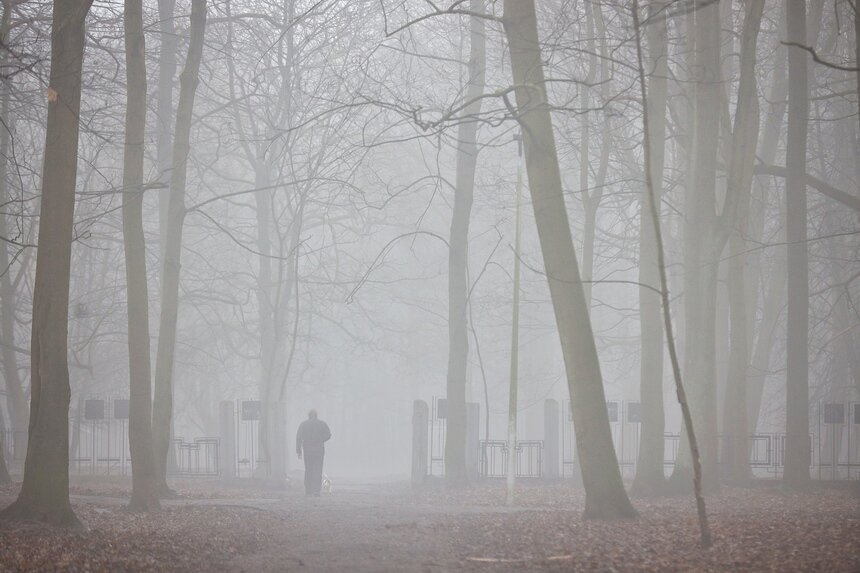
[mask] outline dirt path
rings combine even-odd
[[[295,495],[265,507],[284,516],[285,528],[279,541],[257,553],[232,560],[227,569],[243,571],[281,571],[298,570],[312,572],[427,572],[460,570],[464,564],[462,553],[466,548],[457,544],[456,523],[461,516],[517,512],[516,509],[462,505],[439,505],[416,502],[406,489],[396,486],[355,486],[342,488],[329,495],[313,498]]]

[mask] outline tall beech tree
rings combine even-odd
[[[639,267],[639,293],[641,330],[640,343],[640,375],[641,435],[633,491],[640,495],[649,495],[661,492],[664,485],[664,440],[665,420],[663,397],[663,355],[664,351],[660,293],[653,290],[659,287],[660,279],[655,231],[650,206],[652,193],[645,192],[640,200]],[[646,28],[648,84],[648,130],[645,135],[648,139],[651,180],[654,199],[659,206],[662,193],[665,154],[666,108],[668,93],[668,49],[666,3],[662,0],[654,0],[648,4],[648,14],[651,24]]]
[[[193,0],[190,21],[190,42],[184,70],[180,76],[180,89],[173,143],[173,164],[170,180],[170,196],[161,288],[161,308],[152,421],[155,459],[160,491],[165,494],[170,494],[166,479],[173,412],[173,381],[179,300],[180,264],[183,226],[185,215],[185,197],[193,106],[199,78],[199,70],[202,57],[206,20],[206,0]]]
[[[85,40],[85,21],[93,0],[67,0],[53,3],[51,38],[51,64],[49,84],[47,89],[48,111],[42,181],[39,234],[33,306],[31,349],[31,389],[29,435],[22,487],[16,501],[0,513],[0,518],[35,520],[57,525],[81,526],[69,503],[69,419],[70,389],[68,356],[68,324],[71,251],[73,236],[82,70]]]
[[[124,18],[126,55],[127,99],[123,176],[122,217],[126,275],[130,396],[129,405],[129,441],[132,464],[132,489],[130,509],[144,511],[159,508],[158,485],[154,463],[151,419],[152,411],[149,309],[143,215],[143,181],[146,108],[146,91],[145,42],[143,30],[143,0],[126,0]]]
[[[522,128],[528,180],[543,259],[566,369],[578,452],[586,497],[585,516],[596,518],[632,517],[636,515],[624,488],[612,439],[599,361],[565,205],[557,154],[543,70],[534,0],[505,0],[503,23],[510,52],[516,102],[515,115]]]
[[[786,436],[784,481],[788,487],[803,488],[809,483],[810,446],[808,436],[809,426],[809,261],[807,238],[806,162],[809,103],[808,68],[808,53],[800,47],[792,46],[788,48],[788,127],[786,157],[787,174],[786,181],[787,302],[786,383]],[[787,37],[789,42],[806,44],[806,0],[787,0]]]
[[[2,357],[2,373],[5,385],[7,407],[13,432],[12,445],[12,452],[23,452],[26,447],[26,437],[28,422],[28,408],[24,385],[19,372],[18,350],[16,350],[15,313],[19,299],[16,287],[18,280],[13,280],[11,270],[13,260],[16,256],[13,245],[4,241],[0,241],[0,342],[0,357]],[[0,78],[0,201],[5,206],[14,203],[13,188],[9,181],[10,171],[10,144],[12,120],[10,112],[12,77]],[[0,25],[0,46],[8,46],[12,19],[13,5],[9,2],[3,2],[3,13]],[[8,214],[3,211],[0,215],[0,238],[9,238]],[[0,52],[0,69],[8,69],[10,62],[10,51],[3,48]],[[25,256],[17,277],[25,273],[30,257]]]
[[[467,268],[468,254],[468,234],[473,200],[478,151],[477,141],[478,119],[481,109],[485,78],[485,20],[480,16],[484,11],[484,0],[470,0],[470,10],[477,15],[470,17],[470,53],[467,71],[468,77],[463,118],[458,128],[456,175],[449,245],[448,282],[449,303],[448,316],[449,342],[447,389],[448,418],[445,451],[446,480],[452,485],[461,485],[469,480],[466,469],[466,379],[469,348],[467,310],[469,285]]]

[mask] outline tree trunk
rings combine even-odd
[[[748,295],[746,280],[748,275],[746,253],[751,248],[746,239],[749,235],[749,218],[752,184],[752,171],[759,130],[759,108],[755,72],[757,42],[765,0],[750,0],[747,5],[741,39],[741,66],[733,130],[727,188],[727,193],[737,198],[738,210],[731,227],[728,287],[730,310],[730,345],[729,368],[723,412],[725,440],[723,460],[726,466],[726,476],[735,481],[745,481],[751,477],[749,460],[746,395],[749,361],[749,324],[748,313],[754,311],[746,306]]]
[[[10,484],[12,480],[8,470],[5,458],[5,443],[0,442],[0,485],[5,485]]]
[[[777,247],[774,252],[776,260],[767,278],[767,283],[762,286],[764,308],[758,326],[748,376],[747,403],[747,430],[752,433],[756,433],[765,378],[769,370],[769,361],[785,296],[785,267],[783,247]],[[772,165],[775,160],[786,109],[787,86],[786,73],[786,59],[783,47],[777,46],[775,67],[769,95],[767,99],[770,103],[759,149],[757,155],[766,165]],[[752,226],[756,231],[752,236],[752,240],[764,241],[763,232],[766,213],[767,197],[771,189],[770,180],[758,179],[758,185],[761,197],[751,214]],[[758,288],[750,288],[747,309],[757,308]],[[756,250],[747,257],[754,260],[753,268],[757,270],[760,266],[761,252]],[[784,34],[785,11],[784,4],[780,20],[780,34]],[[759,276],[759,272],[752,272],[753,276]],[[778,201],[781,210],[784,203]],[[777,242],[784,241],[782,236]],[[783,216],[780,210],[779,219]]]
[[[597,55],[594,43],[594,32],[593,15],[594,7],[590,2],[583,5],[585,11],[586,21],[586,49],[590,54],[588,59],[587,72],[579,88],[580,128],[579,172],[580,195],[584,213],[584,217],[581,272],[586,302],[590,310],[591,303],[593,268],[593,255],[597,206],[592,200],[589,185],[589,165],[590,130],[589,95],[590,87],[594,82],[597,66]],[[601,191],[596,185],[596,192]]]
[[[598,209],[602,200],[611,146],[611,138],[612,132],[611,115],[607,108],[602,111],[603,116],[600,155],[593,190],[589,189],[589,111],[589,84],[593,83],[596,74],[598,55],[594,47],[594,26],[592,22],[596,20],[597,32],[600,38],[600,62],[601,106],[607,104],[611,99],[611,85],[612,77],[609,68],[610,57],[608,52],[606,28],[599,4],[587,3],[585,6],[589,38],[588,51],[594,54],[590,57],[589,70],[585,82],[580,86],[581,94],[581,120],[582,140],[580,154],[580,185],[584,216],[583,253],[582,258],[582,280],[587,305],[591,310],[594,273],[594,255]]]
[[[466,443],[466,377],[469,348],[468,339],[467,308],[469,287],[468,280],[468,234],[473,198],[478,149],[476,140],[478,128],[477,116],[480,114],[485,72],[485,27],[483,18],[472,16],[470,20],[470,51],[466,97],[468,103],[458,129],[458,136],[456,184],[450,233],[448,290],[449,294],[448,322],[449,328],[449,350],[446,394],[448,411],[445,450],[445,475],[447,484],[451,486],[463,485],[475,476],[467,476],[466,449],[477,445]],[[483,12],[484,0],[470,0],[470,9],[478,14]]]
[[[584,487],[586,492],[585,516],[599,518],[630,517],[636,515],[624,489],[612,440],[599,362],[567,216],[539,46],[534,0],[504,0],[504,26],[508,43],[515,87],[517,119],[522,127],[528,179],[545,268],[565,362]]]
[[[257,276],[257,288],[256,293],[258,309],[260,344],[260,370],[258,384],[258,390],[261,403],[261,418],[259,426],[259,434],[260,450],[268,467],[258,466],[256,476],[265,479],[271,476],[273,447],[269,444],[271,440],[269,422],[271,418],[270,400],[275,368],[275,316],[271,272],[271,240],[270,231],[272,191],[265,189],[270,187],[269,168],[264,151],[265,147],[261,146],[255,159],[255,187],[263,190],[255,192],[255,209],[257,224],[257,244],[259,269]]]
[[[803,488],[809,484],[810,445],[808,435],[809,427],[808,345],[809,327],[809,279],[807,238],[806,161],[807,123],[809,106],[807,52],[797,47],[788,47],[789,84],[788,127],[786,162],[788,173],[786,184],[787,299],[786,434],[784,484],[792,488]],[[787,0],[787,36],[789,41],[804,44],[806,40],[806,0]]]
[[[510,506],[514,504],[514,496],[516,476],[517,450],[518,386],[519,358],[519,322],[521,277],[521,209],[522,179],[521,156],[518,152],[517,176],[515,198],[515,229],[514,252],[511,340],[509,379],[508,425],[507,440],[508,446],[506,486],[506,503]]]
[[[661,307],[668,348],[677,397],[681,410],[693,467],[693,486],[700,531],[700,544],[707,549],[713,542],[709,527],[702,485],[702,470],[697,438],[683,381],[673,331],[665,258],[660,219],[651,169],[651,163],[649,112],[642,47],[641,30],[638,0],[633,0],[632,12],[637,60],[638,80],[643,107],[643,147],[646,190],[649,198],[650,216],[653,226],[657,258],[657,266],[660,282]]]
[[[632,489],[638,495],[653,495],[662,491],[665,482],[664,469],[664,432],[665,424],[663,394],[663,332],[660,294],[651,289],[661,289],[655,229],[651,214],[651,195],[645,191],[640,202],[640,244],[639,290],[641,331],[640,384],[641,432],[636,474]],[[649,17],[652,23],[647,27],[648,57],[646,70],[650,73],[648,88],[648,141],[653,192],[658,214],[662,190],[665,152],[668,57],[667,25],[665,13],[665,0],[654,0],[649,5]]]
[[[165,252],[168,221],[170,191],[169,187],[173,148],[172,134],[173,106],[173,83],[177,67],[177,57],[179,38],[175,26],[175,8],[176,0],[158,0],[158,10],[160,41],[157,93],[157,105],[156,160],[159,180],[164,186],[159,192],[159,253],[163,257]]]
[[[34,292],[31,349],[31,392],[29,438],[22,488],[16,501],[0,513],[3,518],[35,520],[58,525],[81,526],[69,503],[68,484],[69,435],[68,422],[70,395],[68,360],[68,320],[71,250],[73,234],[81,88],[81,77],[85,40],[85,22],[92,0],[68,0],[53,4],[51,43],[51,69],[48,91],[48,114],[42,184],[39,239]]]
[[[859,69],[856,73],[856,86],[858,106],[858,118],[860,118],[860,7],[856,2],[853,6],[854,14],[854,32],[855,36],[854,40],[855,44],[855,66]]]
[[[189,50],[185,66],[180,78],[180,93],[177,111],[171,176],[169,213],[161,288],[162,292],[160,321],[155,380],[155,393],[153,407],[153,432],[154,450],[159,486],[162,492],[168,493],[166,478],[167,461],[170,444],[170,433],[173,411],[173,376],[177,323],[183,222],[185,214],[185,192],[193,106],[202,54],[206,17],[206,0],[192,0]]]
[[[147,511],[159,508],[158,489],[153,453],[151,416],[152,412],[148,285],[147,280],[145,242],[142,214],[143,208],[143,182],[146,99],[145,43],[143,31],[143,0],[125,0],[125,34],[127,77],[127,100],[123,178],[122,213],[126,271],[130,397],[129,404],[129,441],[132,464],[132,492],[129,508],[136,511]]]
[[[716,297],[719,259],[723,245],[717,240],[716,201],[716,164],[719,130],[720,85],[721,75],[719,56],[720,36],[719,4],[706,0],[696,0],[693,14],[695,46],[692,55],[695,117],[693,139],[692,180],[685,199],[684,304],[685,325],[684,376],[689,384],[689,398],[696,433],[701,442],[702,465],[705,489],[717,486],[717,469],[716,365],[715,361]],[[685,487],[691,482],[690,452],[687,447],[681,446],[671,480],[678,486]]]
[[[26,435],[28,423],[27,401],[19,372],[15,338],[15,309],[17,308],[16,291],[11,278],[11,259],[8,250],[11,246],[4,241],[0,248],[0,338],[7,406],[11,423],[13,446],[13,452],[26,449]],[[9,111],[11,78],[3,78],[0,82],[0,150],[0,201],[4,205],[10,204],[13,200],[8,179],[8,164],[11,124]],[[4,2],[2,21],[0,25],[0,45],[6,46],[11,24],[11,3]],[[0,213],[0,237],[8,237],[7,224],[7,213]],[[5,49],[0,52],[0,69],[7,69],[9,62],[9,50]]]
[[[6,485],[11,484],[12,480],[8,470],[5,457],[6,447],[6,442],[4,438],[4,428],[6,427],[5,418],[1,409],[0,411],[0,485]]]

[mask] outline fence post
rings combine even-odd
[[[423,484],[427,477],[428,449],[429,408],[426,402],[422,400],[415,400],[413,406],[413,411],[412,470],[412,486],[418,486]]]
[[[219,460],[219,472],[222,479],[232,479],[236,477],[236,447],[235,406],[232,401],[221,401],[219,407],[219,429],[220,435]]]
[[[544,465],[543,472],[544,476],[549,479],[559,479],[559,421],[558,402],[553,399],[546,399],[544,405],[544,442],[543,461]]]
[[[477,403],[466,403],[466,472],[470,480],[479,477],[479,449],[480,445],[479,441],[480,415],[480,405]]]

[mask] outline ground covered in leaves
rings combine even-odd
[[[201,507],[166,507],[162,512],[146,515],[129,513],[120,506],[99,506],[89,503],[73,505],[77,515],[87,529],[83,531],[68,531],[29,524],[0,524],[0,571],[212,571],[222,569],[225,562],[235,556],[255,552],[270,543],[272,533],[282,524],[278,516],[247,508],[223,506]]]
[[[581,491],[557,486],[521,487],[517,489],[516,506],[533,510],[464,516],[456,525],[458,537],[472,555],[463,557],[476,570],[497,566],[494,570],[589,571],[860,571],[860,503],[854,491],[822,489],[801,495],[783,492],[777,486],[727,489],[708,497],[708,511],[715,542],[713,547],[706,550],[699,547],[699,532],[694,503],[689,497],[673,497],[634,501],[639,519],[608,522],[582,520],[581,513],[584,499]],[[421,495],[435,503],[477,503],[491,508],[504,505],[505,491],[500,483],[471,494],[465,491],[451,492],[437,490]]]
[[[0,571],[472,571],[476,572],[543,571],[860,571],[860,502],[855,491],[820,488],[804,494],[789,494],[772,485],[749,488],[725,488],[707,499],[716,544],[709,550],[699,548],[695,506],[687,496],[634,501],[640,518],[608,522],[582,520],[584,498],[581,491],[566,483],[518,485],[514,507],[505,506],[504,483],[492,482],[453,492],[437,486],[414,491],[403,485],[336,485],[333,494],[308,499],[297,489],[259,489],[208,482],[176,482],[177,498],[166,502],[162,512],[146,515],[128,513],[122,503],[129,484],[117,479],[74,484],[72,504],[87,530],[76,532],[25,524],[0,524]],[[17,486],[0,488],[0,507],[14,499]]]

